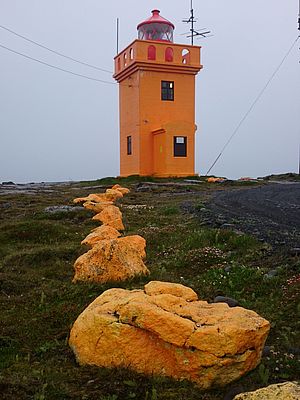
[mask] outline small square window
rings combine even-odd
[[[174,139],[174,157],[186,157],[187,155],[187,137],[175,136]]]
[[[132,138],[131,136],[127,136],[127,155],[131,155],[132,153]]]
[[[161,81],[161,100],[174,101],[174,81]]]

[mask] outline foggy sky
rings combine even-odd
[[[11,180],[15,182],[85,180],[119,175],[119,163],[118,86],[88,80],[46,67],[0,48],[0,182]],[[207,28],[212,31],[213,37],[195,41],[201,46],[203,70],[197,76],[196,107],[196,123],[198,127],[196,145],[196,172],[204,175],[253,101],[270,77],[298,35],[297,26],[298,0],[226,0],[193,0],[197,21],[196,28]],[[105,2],[97,0],[0,0],[0,24],[62,53],[113,72],[113,59],[116,53],[115,17],[120,17],[120,51],[137,37],[136,25],[150,16],[152,8],[159,8],[163,16],[175,24],[175,43],[190,43],[183,34],[189,27],[181,21],[189,16],[190,0],[130,0]],[[300,58],[300,39],[280,70],[212,171],[212,174],[234,178],[244,176],[262,176],[272,173],[297,172],[300,135]],[[0,44],[30,56],[71,71],[114,83],[111,75],[69,61],[22,40],[0,28]]]

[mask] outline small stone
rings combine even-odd
[[[4,181],[3,180],[2,185],[16,185],[14,182],[10,181]]]
[[[293,354],[294,355],[300,355],[300,348],[292,347],[291,346],[288,350],[288,352]]]
[[[229,307],[235,307],[239,305],[238,301],[229,297],[223,296],[216,296],[213,302],[216,303],[224,303],[228,304]]]
[[[12,204],[8,202],[0,204],[0,208],[7,209],[12,207]]]
[[[265,357],[269,356],[271,353],[271,348],[272,350],[271,346],[264,346],[263,353],[262,351],[262,356]]]
[[[59,206],[50,206],[45,208],[44,211],[44,212],[49,213],[54,213],[67,212],[82,211],[82,207],[78,206],[72,206],[63,205]]]
[[[266,274],[264,276],[265,279],[271,279],[278,275],[278,271],[275,269],[273,270],[271,270]]]
[[[221,228],[224,229],[231,229],[235,228],[235,225],[230,223],[223,223],[225,224],[221,225]]]
[[[293,256],[300,256],[300,248],[291,248],[290,250],[290,254]]]

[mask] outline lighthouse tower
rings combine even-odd
[[[195,174],[195,77],[202,67],[200,63],[200,47],[196,46],[182,45],[173,43],[173,32],[175,28],[171,22],[160,16],[160,10],[152,10],[152,16],[138,25],[138,38],[115,57],[115,71],[114,78],[119,82],[120,129],[120,176],[127,176],[132,175],[165,177],[176,176],[190,176]]]

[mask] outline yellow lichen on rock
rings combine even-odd
[[[76,204],[79,203],[83,203],[87,201],[100,202],[111,201],[107,198],[105,193],[101,193],[99,194],[89,194],[88,196],[79,198],[76,198],[72,201]]]
[[[170,294],[188,301],[193,301],[198,300],[198,296],[197,295],[192,289],[181,284],[175,283],[155,281],[152,281],[147,284],[146,284],[144,289],[146,294],[150,295],[150,296],[154,295],[163,294]]]
[[[104,283],[110,281],[121,281],[132,278],[137,275],[147,275],[149,272],[143,261],[145,254],[145,239],[138,236],[126,236],[128,237],[106,240],[102,240],[94,244],[91,250],[79,257],[74,263],[75,274],[73,282],[82,281],[91,281],[100,283]]]
[[[122,235],[114,228],[106,225],[101,225],[101,226],[94,229],[92,231],[81,243],[81,244],[86,245],[88,245],[92,247],[97,243],[98,243],[103,240],[115,239]]]
[[[127,188],[122,187],[118,184],[114,185],[111,189],[120,191],[123,195],[127,194],[131,191]]]
[[[113,205],[113,201],[109,201],[95,202],[90,200],[83,203],[83,207],[96,213],[100,213],[101,212],[107,207]]]
[[[112,189],[107,189],[105,193],[105,195],[108,201],[113,201],[113,202],[120,198],[124,197],[123,196],[122,192],[120,190]]]
[[[122,214],[118,207],[112,205],[104,208],[104,210],[97,214],[91,219],[98,221],[99,221],[106,225],[110,226],[120,231],[122,231],[125,229],[122,220]]]
[[[300,400],[300,386],[295,382],[285,382],[283,383],[273,384],[261,389],[259,389],[253,392],[248,392],[237,395],[233,400]]]
[[[70,336],[70,344],[79,363],[109,367],[127,367],[146,374],[160,374],[179,379],[188,379],[198,384],[200,388],[205,389],[215,386],[221,386],[241,377],[245,373],[256,367],[260,360],[263,346],[269,330],[269,323],[254,312],[239,307],[229,308],[227,304],[209,304],[204,301],[199,301],[192,289],[176,284],[160,282],[151,282],[142,290],[129,291],[122,289],[111,289],[105,292],[86,308],[74,323]],[[200,335],[204,341],[198,340]]]

